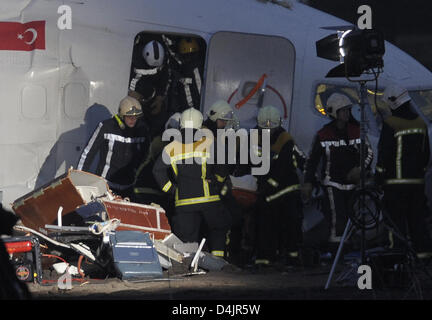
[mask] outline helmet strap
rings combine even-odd
[[[116,114],[114,117],[118,124],[121,129],[125,129],[125,125],[122,120],[120,115]]]

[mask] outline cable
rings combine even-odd
[[[381,112],[380,108],[378,107],[377,100],[378,85],[378,81],[379,73],[375,73],[375,70],[373,70],[375,77],[375,84],[374,99],[374,103],[377,111],[380,117],[382,122],[384,121],[384,117],[382,113]]]
[[[78,271],[84,281],[85,275],[81,270],[81,264],[84,257],[84,255],[80,255],[79,260],[78,258],[78,263],[77,265]]]
[[[56,258],[62,261],[68,265],[70,265],[66,260],[58,256],[50,254],[42,254],[42,256],[54,258]]]
[[[81,275],[81,279],[73,278],[71,279],[72,281],[83,282],[85,281],[85,275],[81,270],[81,264],[84,257],[84,255],[80,255],[77,268],[80,275]],[[42,254],[42,256],[51,258],[55,258],[58,259],[67,264],[67,268],[69,268],[70,265],[71,267],[71,264],[69,263],[64,259],[56,255],[50,254]],[[53,283],[58,282],[58,278],[57,280],[53,280],[43,279],[42,282],[42,284]],[[94,279],[97,280],[105,280],[103,279]]]

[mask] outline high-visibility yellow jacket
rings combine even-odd
[[[419,117],[408,119],[396,116],[391,116],[385,120],[383,126],[378,147],[378,159],[376,169],[379,183],[388,185],[403,184],[423,184],[426,170],[430,154],[427,128],[423,120]]]
[[[204,137],[200,140],[192,143],[184,143],[174,140],[164,148],[162,153],[157,160],[153,169],[153,174],[156,180],[163,191],[175,195],[175,207],[192,206],[196,208],[212,202],[220,201],[218,189],[218,182],[223,181],[225,177],[221,177],[218,173],[218,165],[209,163],[213,146],[213,140],[208,137]],[[174,179],[170,179],[169,170],[173,172]]]

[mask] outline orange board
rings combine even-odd
[[[101,200],[101,202],[104,206],[109,219],[118,219],[122,222],[116,230],[137,230],[145,232],[148,232],[153,235],[155,240],[162,240],[172,232],[167,218],[165,212],[162,208],[153,206],[134,203],[122,200],[123,201],[115,201]]]

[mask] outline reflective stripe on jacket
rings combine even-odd
[[[392,116],[385,120],[381,133],[378,148],[378,160],[376,169],[380,182],[384,184],[423,184],[430,153],[429,147],[429,143],[426,125],[420,117],[411,120]]]
[[[217,173],[217,165],[207,163],[211,155],[211,148],[213,148],[213,141],[210,137],[206,137],[194,143],[184,144],[178,141],[174,141],[167,145],[158,159],[153,169],[154,176],[163,191],[175,195],[175,207],[194,205],[194,206],[211,202],[220,201],[220,197],[215,187],[214,183]],[[172,170],[175,177],[175,181],[171,181],[168,173],[168,169]]]

